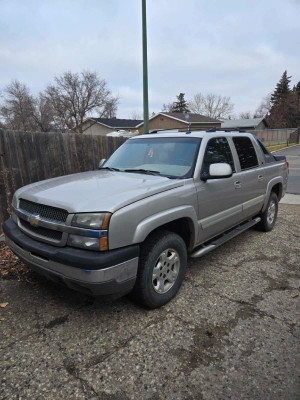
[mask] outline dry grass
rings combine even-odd
[[[286,142],[285,144],[271,145],[267,146],[267,148],[270,152],[275,151],[277,151],[287,147]]]

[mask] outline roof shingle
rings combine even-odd
[[[253,118],[251,119],[245,119],[231,120],[227,120],[222,122],[221,127],[226,129],[235,128],[246,128],[255,127],[259,125],[264,119],[265,118]]]

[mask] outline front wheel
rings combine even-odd
[[[185,243],[179,235],[168,231],[159,231],[150,236],[142,246],[136,283],[133,292],[134,298],[143,305],[149,308],[157,308],[169,302],[177,293],[181,285],[185,275],[187,263],[187,251]]]
[[[269,200],[266,208],[264,212],[260,215],[261,219],[261,222],[257,225],[259,229],[265,232],[271,231],[273,228],[275,224],[277,218],[278,210],[278,200],[277,195],[273,192],[271,192]]]

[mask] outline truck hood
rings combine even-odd
[[[65,209],[70,213],[103,211],[104,212],[113,212],[131,203],[167,190],[185,185],[182,180],[171,180],[165,177],[156,176],[133,173],[128,173],[99,170],[100,171],[92,171],[64,176],[42,181],[28,185],[18,190],[16,194],[18,198],[23,198],[34,202]]]

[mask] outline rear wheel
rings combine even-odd
[[[269,200],[266,208],[264,212],[260,215],[261,219],[261,221],[257,226],[261,231],[267,232],[272,230],[275,224],[277,218],[278,210],[278,200],[277,195],[273,192],[271,192]]]
[[[136,283],[133,293],[134,298],[141,304],[149,308],[156,308],[165,304],[173,298],[177,293],[181,285],[185,275],[187,263],[187,251],[186,246],[182,238],[177,234],[167,231],[159,231],[150,236],[142,246]]]

